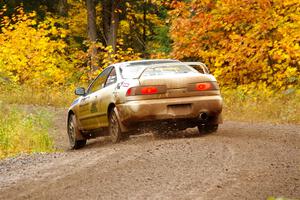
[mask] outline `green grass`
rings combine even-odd
[[[25,111],[25,109],[19,106],[15,106],[4,103],[0,101],[0,159],[7,157],[15,156],[21,153],[49,152],[54,151],[52,139],[49,136],[49,130],[52,126],[52,121],[53,117],[50,113],[43,109],[39,109],[34,111]]]

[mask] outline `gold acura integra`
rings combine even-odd
[[[161,132],[170,128],[177,130],[183,130],[187,128],[198,127],[199,133],[209,133],[217,131],[218,124],[222,123],[222,98],[220,94],[219,87],[214,76],[210,75],[205,65],[194,63],[186,63],[175,60],[142,60],[113,64],[102,71],[98,76],[89,86],[87,90],[83,88],[76,88],[75,94],[81,96],[73,102],[68,112],[68,132],[71,148],[76,149],[82,147],[86,144],[86,140],[92,138],[99,136],[110,135],[112,142],[118,142],[123,138],[128,137],[141,129],[146,127],[151,129],[158,134]],[[192,65],[198,65],[199,71],[192,67]]]

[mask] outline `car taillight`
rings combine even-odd
[[[132,88],[129,88],[126,93],[126,96],[131,96],[131,92]]]
[[[203,91],[207,90],[212,89],[212,84],[208,82],[204,82],[206,83],[197,83],[195,87],[197,87],[195,89],[199,91]]]
[[[200,83],[192,83],[188,85],[188,90],[191,91],[202,91],[215,90],[219,90],[219,86],[218,86],[217,82],[202,82]]]
[[[158,94],[162,94],[166,92],[166,86],[159,85],[161,86],[142,86],[129,88],[126,93],[126,96],[145,95],[151,95]]]
[[[146,95],[154,94],[158,93],[158,88],[156,87],[145,87],[141,88],[141,94]]]

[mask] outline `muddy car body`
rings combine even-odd
[[[135,133],[143,127],[149,127],[156,131],[172,128],[180,130],[197,126],[200,132],[213,132],[217,130],[218,126],[222,121],[221,113],[222,111],[222,99],[216,79],[205,70],[201,73],[185,63],[175,60],[142,60],[114,64],[108,67],[100,73],[98,77],[91,83],[87,90],[83,88],[77,88],[75,93],[81,96],[74,101],[69,110],[68,117],[68,131],[70,142],[72,148],[79,148],[85,145],[87,139],[93,137],[104,135],[110,135],[113,142],[117,142],[130,134]]]

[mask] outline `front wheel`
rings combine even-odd
[[[217,132],[218,128],[218,124],[211,124],[213,125],[208,124],[204,124],[202,125],[198,125],[198,130],[200,134],[207,134]]]
[[[80,130],[78,128],[75,115],[73,114],[69,117],[68,124],[68,133],[70,145],[71,149],[78,149],[84,147],[86,144],[87,139],[78,139],[78,136],[81,135]]]
[[[117,143],[121,141],[122,137],[122,134],[119,122],[116,114],[114,110],[112,110],[109,116],[109,133],[111,140],[113,143]]]

